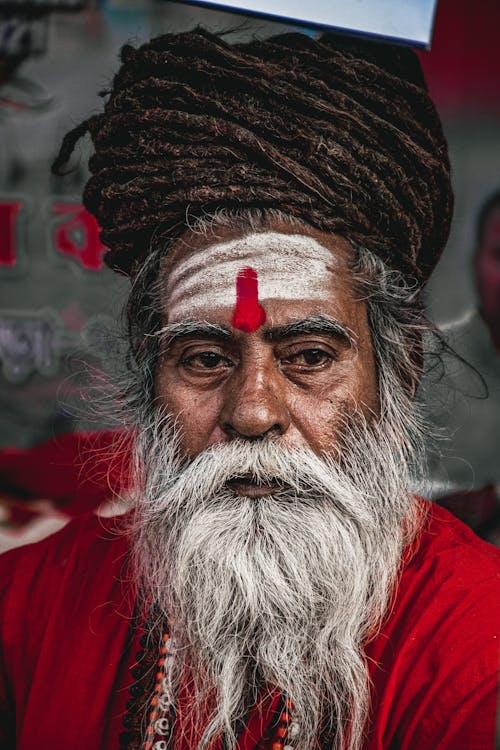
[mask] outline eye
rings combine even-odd
[[[335,358],[332,354],[322,349],[316,348],[311,348],[309,349],[304,349],[289,356],[283,359],[284,364],[291,364],[313,368],[317,368],[330,362]]]
[[[203,351],[184,358],[181,360],[181,364],[189,369],[202,371],[203,370],[214,370],[223,367],[232,367],[234,366],[232,361],[218,353],[209,351]]]

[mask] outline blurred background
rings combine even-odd
[[[49,169],[64,133],[103,105],[97,93],[106,87],[116,70],[119,47],[127,41],[140,42],[160,33],[187,30],[199,22],[213,31],[236,27],[233,38],[272,34],[291,27],[255,19],[244,22],[229,13],[163,0],[51,0],[28,3],[0,1],[0,550],[35,539],[63,525],[69,517],[104,505],[110,513],[126,469],[126,450],[109,464],[109,446],[117,425],[104,419],[88,388],[89,370],[94,381],[119,377],[125,342],[119,315],[129,283],[104,267],[96,222],[80,207],[81,195],[87,176],[88,143],[80,146],[73,170],[63,178],[52,178]],[[452,510],[485,538],[500,546],[500,61],[498,50],[499,0],[439,0],[432,50],[419,52],[430,89],[442,117],[450,148],[456,201],[455,216],[449,245],[426,291],[430,317],[443,332],[455,353],[431,358],[421,391],[432,425],[448,438],[430,458],[431,497]]]

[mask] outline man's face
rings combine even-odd
[[[476,262],[477,281],[481,305],[481,312],[490,330],[491,335],[496,347],[500,352],[500,206],[496,206],[489,215],[484,227],[482,241],[478,251]]]
[[[266,436],[279,437],[283,447],[312,449],[316,454],[335,453],[342,427],[356,415],[368,417],[378,412],[377,379],[365,302],[357,299],[347,264],[348,244],[340,238],[312,231],[304,233],[277,226],[265,232],[246,235],[226,235],[206,239],[192,234],[177,243],[165,270],[163,320],[165,328],[156,375],[156,399],[176,420],[182,435],[181,451],[186,458],[193,458],[210,446],[237,438],[252,440]],[[233,488],[244,495],[269,493],[274,488],[261,488],[243,480]]]

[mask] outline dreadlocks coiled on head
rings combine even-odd
[[[89,130],[96,151],[88,163],[92,174],[84,192],[84,204],[100,223],[103,242],[110,248],[105,261],[112,267],[129,274],[150,252],[153,238],[174,238],[186,230],[186,221],[220,209],[278,209],[322,231],[337,233],[383,257],[390,264],[425,282],[447,240],[453,203],[446,143],[438,116],[427,91],[418,60],[410,50],[326,35],[317,41],[302,34],[286,34],[244,44],[231,45],[201,28],[187,33],[163,35],[136,49],[127,44],[121,51],[122,66],[115,76],[103,114],[95,115],[67,135],[54,166],[56,172],[66,163],[78,139]]]

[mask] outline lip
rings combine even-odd
[[[236,477],[226,481],[226,486],[235,492],[239,495],[248,497],[257,498],[271,495],[281,491],[284,489],[283,484],[276,482],[272,482],[264,484],[260,484],[249,477]]]

